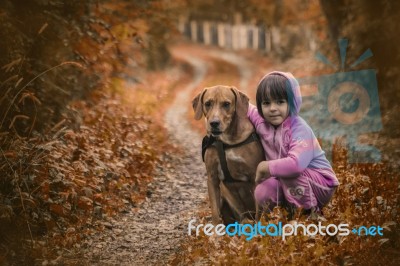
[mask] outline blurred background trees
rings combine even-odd
[[[33,129],[42,132],[50,122],[54,123],[60,120],[63,108],[70,100],[84,97],[86,93],[100,85],[106,84],[112,75],[117,75],[120,69],[129,63],[138,71],[138,77],[143,69],[160,69],[168,63],[169,57],[166,47],[169,31],[173,28],[168,7],[161,1],[124,1],[92,0],[84,1],[42,0],[22,1],[3,0],[0,4],[0,31],[1,35],[0,46],[0,78],[1,84],[0,103],[1,130],[10,130],[22,136],[28,135]],[[40,74],[62,63],[62,65],[43,75]]]
[[[350,0],[331,1],[327,0],[314,1],[294,0],[241,1],[233,0],[198,1],[190,0],[169,1],[165,0],[140,1],[128,1],[90,0],[86,1],[40,0],[25,1],[19,0],[5,0],[0,2],[0,60],[1,72],[0,109],[1,127],[4,131],[11,128],[21,135],[27,134],[32,131],[32,126],[39,131],[44,128],[42,121],[50,121],[55,122],[60,119],[63,107],[71,99],[83,97],[86,92],[105,82],[111,75],[118,75],[121,65],[131,65],[137,76],[131,80],[140,80],[140,73],[148,69],[153,70],[161,69],[167,67],[170,57],[166,46],[172,41],[177,41],[177,18],[182,15],[192,19],[217,21],[234,23],[238,13],[243,21],[266,27],[287,27],[290,34],[279,40],[282,44],[276,52],[283,60],[294,56],[299,52],[299,44],[306,42],[301,34],[295,32],[298,25],[305,26],[311,29],[318,43],[318,49],[324,51],[331,49],[332,56],[337,56],[336,39],[341,38],[349,38],[349,60],[358,56],[369,47],[375,55],[368,66],[377,68],[382,105],[385,108],[395,105],[400,93],[394,86],[398,80],[400,57],[396,27],[400,20],[398,3],[394,1],[372,1]],[[81,67],[75,64],[65,64],[39,77],[40,73],[60,64],[71,61],[80,63]],[[35,117],[35,123],[28,119],[33,113]],[[36,77],[33,83],[29,81]],[[15,119],[15,115],[21,115]]]

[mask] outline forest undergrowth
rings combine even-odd
[[[79,254],[80,242],[87,235],[105,229],[107,217],[114,217],[137,206],[147,196],[147,185],[151,180],[156,165],[162,165],[162,155],[171,152],[178,153],[178,150],[167,142],[167,136],[160,114],[166,107],[178,85],[190,76],[191,69],[180,62],[174,62],[169,71],[148,73],[141,83],[133,83],[120,78],[111,78],[108,86],[93,91],[83,100],[73,101],[68,105],[61,121],[42,134],[36,133],[28,138],[15,138],[10,134],[4,133],[0,135],[2,160],[0,168],[4,174],[1,185],[1,232],[0,261],[10,261],[28,264],[42,262],[57,264],[57,259],[68,257],[73,264],[75,254]]]
[[[301,210],[297,210],[294,216],[294,220],[287,220],[287,212],[284,208],[276,207],[272,213],[264,215],[261,221],[263,225],[283,223],[282,224],[297,222],[306,225],[321,223],[325,226],[332,224],[347,224],[350,230],[364,226],[381,226],[383,230],[383,236],[360,235],[352,234],[345,236],[336,235],[332,236],[326,235],[304,236],[301,229],[296,236],[287,237],[284,241],[280,236],[256,236],[250,240],[246,240],[246,235],[230,237],[226,235],[222,237],[214,236],[206,236],[202,230],[199,236],[192,235],[187,237],[182,247],[189,251],[174,258],[173,264],[183,265],[196,263],[204,258],[208,258],[212,264],[221,265],[378,265],[398,265],[399,259],[400,232],[399,227],[399,173],[388,171],[388,164],[352,165],[347,163],[347,150],[337,143],[334,149],[334,169],[341,184],[337,190],[333,199],[323,210],[323,216],[314,221],[306,215],[301,215]],[[200,213],[201,219],[198,223],[206,224],[205,213]]]
[[[162,164],[160,153],[176,150],[168,146],[166,134],[161,121],[151,106],[161,101],[166,101],[180,76],[162,72],[148,72],[146,68],[159,69],[161,64],[171,63],[171,68],[179,72],[168,59],[162,32],[170,26],[167,14],[157,11],[166,9],[156,1],[152,4],[104,1],[100,3],[72,1],[64,6],[54,2],[34,1],[27,6],[7,1],[1,7],[0,19],[7,29],[7,36],[25,36],[15,40],[13,47],[8,45],[4,51],[10,57],[2,57],[0,81],[0,173],[0,264],[21,265],[57,265],[61,258],[69,257],[72,264],[77,263],[81,240],[93,232],[103,230],[105,220],[137,206],[146,196],[148,183],[151,179],[156,164]],[[157,94],[150,90],[145,93],[147,86],[158,89]],[[31,23],[31,27],[20,27],[24,23]],[[158,33],[150,30],[157,25]],[[37,14],[37,20],[33,20],[32,14]],[[152,42],[162,44],[151,47]],[[155,74],[161,79],[153,79]]]

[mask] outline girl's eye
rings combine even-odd
[[[230,102],[223,102],[222,106],[225,108],[229,108],[230,106]]]
[[[284,100],[278,100],[277,103],[279,104],[283,104],[287,102]]]
[[[269,101],[266,101],[262,102],[262,105],[269,105],[271,103]]]

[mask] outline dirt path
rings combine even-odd
[[[240,76],[240,80],[238,89],[246,93],[248,92],[248,86],[253,73],[248,63],[243,57],[231,52],[223,51],[211,51],[209,55],[216,58],[221,59],[233,65],[237,66]]]
[[[192,91],[198,86],[207,74],[207,65],[206,61],[189,52],[179,51],[179,53],[174,52],[174,56],[189,63],[194,71],[193,81],[178,93],[174,101],[166,112],[164,118],[166,127],[169,133],[170,141],[185,150],[183,155],[172,155],[166,159],[172,166],[165,168],[157,167],[154,182],[150,185],[147,199],[138,207],[138,212],[129,212],[116,219],[110,219],[105,224],[106,230],[87,241],[88,247],[86,254],[89,264],[104,265],[149,265],[166,264],[173,254],[185,251],[179,250],[180,242],[186,236],[187,222],[196,217],[196,213],[201,205],[205,203],[207,198],[206,177],[205,169],[200,154],[201,140],[202,136],[197,132],[191,129],[187,116],[188,108]],[[211,56],[237,66],[241,76],[241,87],[246,88],[251,74],[246,66],[244,59],[232,53],[211,51]]]

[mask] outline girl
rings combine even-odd
[[[311,212],[319,212],[329,201],[339,183],[332,168],[309,125],[298,115],[302,101],[299,84],[291,73],[279,72],[275,71],[263,76],[257,88],[256,98],[257,106],[249,105],[248,116],[260,137],[265,153],[266,161],[261,162],[257,168],[256,180],[255,199],[259,205],[271,210],[276,206],[280,204],[303,208]]]

